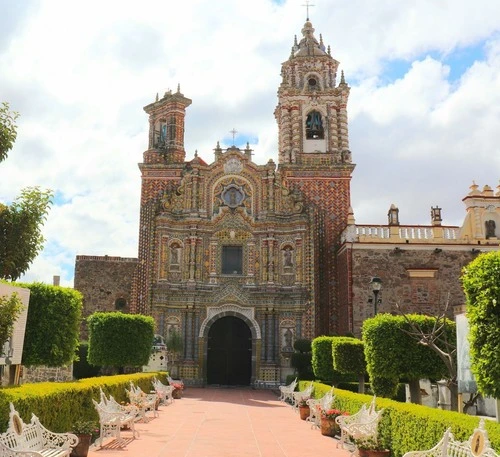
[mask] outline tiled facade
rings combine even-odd
[[[180,376],[200,385],[210,381],[212,326],[223,319],[240,319],[250,329],[248,350],[250,373],[249,380],[279,381],[289,373],[289,356],[294,339],[327,334],[359,334],[363,320],[373,315],[373,304],[369,304],[371,276],[379,276],[383,282],[379,312],[392,312],[397,301],[413,310],[434,313],[448,294],[452,306],[464,301],[458,279],[461,267],[477,254],[478,244],[484,250],[498,249],[497,232],[500,228],[500,192],[474,187],[464,201],[468,210],[463,227],[441,227],[440,208],[434,208],[430,226],[399,226],[397,207],[390,207],[388,226],[356,226],[350,203],[350,182],[354,166],[349,148],[347,106],[350,89],[321,37],[316,40],[311,22],[304,23],[301,41],[295,40],[290,57],[282,65],[282,76],[275,113],[279,132],[278,163],[254,164],[250,147],[214,148],[214,160],[209,164],[196,154],[193,160],[185,161],[184,124],[186,109],[192,102],[177,89],[145,107],[150,126],[148,146],[139,165],[142,177],[138,259],[77,256],[75,287],[85,295],[85,313],[114,308],[117,295],[125,297],[129,311],[153,315],[157,324],[157,332],[166,337],[174,330],[182,335],[184,346],[179,364]]]

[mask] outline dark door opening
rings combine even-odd
[[[207,384],[232,385],[249,385],[251,377],[251,364],[252,344],[251,333],[247,324],[242,320],[235,317],[228,316],[221,318],[212,324],[208,334],[207,367]]]

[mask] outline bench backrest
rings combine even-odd
[[[48,443],[45,435],[48,431],[41,424],[37,416],[33,413],[30,423],[26,424],[21,418],[19,414],[15,409],[13,404],[10,403],[9,424],[6,432],[0,435],[0,441],[7,447],[14,450],[33,451],[41,450],[49,444],[55,443]],[[64,447],[67,440],[65,436],[59,444]]]
[[[491,446],[485,426],[484,419],[481,417],[479,424],[467,441],[463,442],[457,441],[454,437],[450,427],[447,429],[438,444],[431,449],[422,451],[412,451],[405,453],[403,457],[431,457],[439,455],[443,457],[500,457]]]
[[[330,409],[334,397],[333,392],[333,386],[330,391],[325,394],[320,400],[319,404],[320,404],[321,409],[325,410]]]
[[[446,453],[445,455],[457,457],[498,457],[498,454],[491,447],[487,432],[485,428],[485,423],[483,418],[481,418],[478,427],[474,429],[473,433],[466,442],[457,441],[454,437],[450,428],[446,431],[443,440],[446,444]]]
[[[42,430],[38,424],[32,420],[31,424],[24,424],[22,435],[18,439],[18,447],[15,449],[24,450],[31,450],[35,451],[43,449],[45,442],[44,438],[42,434]]]

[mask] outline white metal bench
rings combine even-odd
[[[169,385],[165,385],[155,377],[152,381],[153,387],[157,394],[160,400],[160,403],[166,405],[174,401],[172,394],[173,390],[173,387]]]
[[[139,413],[140,418],[144,421],[147,421],[146,414],[149,411],[153,413],[153,417],[158,417],[158,413],[156,409],[156,405],[158,400],[158,395],[155,393],[146,394],[141,388],[137,386],[130,380],[130,390],[125,389],[128,396],[131,404],[137,406]]]
[[[382,416],[384,409],[376,411],[376,397],[374,396],[369,406],[363,405],[357,413],[349,416],[338,416],[335,420],[339,426],[341,433],[340,439],[336,446],[345,448],[348,447],[353,450],[353,440],[372,439],[376,440],[378,435],[378,424]]]
[[[98,404],[94,399],[92,400],[99,416],[100,430],[100,434],[99,443],[101,448],[105,437],[114,437],[118,446],[123,447],[126,445],[126,441],[121,437],[121,429],[125,427],[131,430],[134,438],[139,437],[139,432],[135,430],[135,421],[139,414],[138,408],[132,405],[126,406],[121,405],[110,395],[109,400],[106,397],[101,389],[101,400]]]
[[[167,382],[168,380],[169,385],[173,385],[174,383],[176,384],[180,384],[184,389],[184,382],[180,379],[175,379],[171,378],[168,374],[167,378]]]
[[[287,400],[292,401],[292,395],[298,383],[297,379],[296,377],[294,381],[293,381],[288,385],[283,386],[279,386],[280,394],[279,400],[283,402],[287,402]]]
[[[498,457],[498,454],[491,448],[487,433],[484,424],[484,419],[481,419],[478,426],[466,442],[462,442],[455,440],[450,428],[446,430],[442,438],[436,446],[429,450],[419,451],[412,451],[405,453],[403,457]]]
[[[321,423],[321,411],[330,409],[332,403],[335,397],[333,393],[334,388],[332,387],[324,396],[318,399],[310,399],[305,402],[310,408],[310,414],[306,421],[312,422],[312,428],[317,427],[319,428]]]
[[[294,410],[298,412],[299,403],[303,400],[307,400],[307,399],[311,398],[314,388],[314,382],[310,381],[312,382],[308,385],[306,389],[302,391],[292,392],[292,405],[294,409]]]
[[[30,424],[24,423],[11,402],[10,407],[9,425],[6,432],[0,435],[0,456],[5,457],[65,457],[69,456],[73,448],[77,445],[79,440],[77,436],[71,433],[55,433],[48,430],[42,425],[37,417],[33,413]]]

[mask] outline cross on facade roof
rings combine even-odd
[[[235,144],[235,137],[236,133],[238,133],[235,129],[234,127],[230,132],[232,134],[233,140],[233,147]]]
[[[309,7],[315,6],[314,4],[310,4],[309,1],[310,0],[306,0],[306,4],[301,5],[306,7],[307,15],[307,21],[309,21]]]

